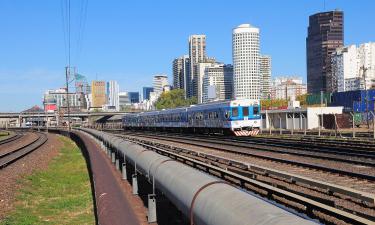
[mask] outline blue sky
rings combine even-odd
[[[371,0],[350,1],[346,0],[326,0],[325,9],[323,0],[313,0],[213,1],[192,0],[188,1],[113,1],[88,0],[87,15],[81,44],[77,46],[80,23],[81,5],[85,0],[71,0],[72,51],[72,65],[77,66],[79,73],[86,75],[88,79],[117,80],[124,91],[141,91],[142,86],[152,85],[152,75],[160,73],[172,74],[171,63],[174,58],[188,53],[188,35],[193,34],[207,34],[207,54],[225,63],[232,63],[231,50],[231,32],[234,27],[243,23],[249,23],[260,28],[261,34],[261,53],[272,56],[272,76],[297,74],[306,77],[305,41],[309,15],[325,10],[342,9],[344,13],[345,44],[357,44],[375,40],[375,1]],[[62,5],[66,0],[0,0],[0,26],[1,30],[0,47],[0,111],[19,111],[41,103],[44,90],[58,88],[64,86],[64,68],[67,64],[64,41]]]

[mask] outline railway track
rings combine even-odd
[[[188,140],[192,140],[226,145],[230,142],[231,146],[246,148],[254,150],[278,153],[307,157],[337,161],[359,165],[375,167],[375,150],[372,151],[372,147],[367,150],[359,150],[339,149],[339,147],[334,148],[320,148],[315,146],[314,143],[309,143],[304,144],[300,142],[296,143],[292,142],[283,143],[280,141],[276,141],[265,139],[252,138],[248,139],[242,139],[226,137],[204,136],[200,136],[178,135],[174,134],[173,137]],[[167,137],[172,135],[170,134],[162,134],[157,136]]]
[[[4,144],[12,142],[17,140],[21,138],[22,136],[23,138],[23,136],[22,132],[15,132],[14,134],[7,138],[0,141],[0,146]]]
[[[185,147],[178,147],[168,144],[163,144],[155,140],[147,140],[143,138],[132,136],[120,136],[147,148],[175,159],[229,181],[235,185],[247,189],[272,200],[283,204],[328,223],[337,224],[370,224],[375,222],[374,195],[362,192],[356,190],[319,181],[263,167],[229,159],[192,150]]]
[[[356,131],[354,135],[358,138],[362,138],[370,140],[374,138],[373,133],[372,131]],[[325,130],[321,130],[321,137],[335,137],[336,135],[334,130],[328,130],[330,131]],[[337,134],[338,137],[348,138],[352,138],[353,133],[349,131],[345,131],[345,132],[338,131]],[[306,135],[313,136],[311,137],[316,137],[320,134],[319,133],[318,131],[313,131],[309,130],[311,131],[306,131]],[[305,132],[300,130],[294,130],[293,135],[305,136]],[[279,136],[280,134],[280,130],[276,129],[271,130],[272,134],[272,135]],[[281,135],[291,135],[292,133],[290,130],[283,130]],[[269,130],[265,130],[264,132],[263,130],[263,134],[269,134]]]
[[[35,150],[44,144],[47,140],[48,139],[46,134],[38,132],[35,132],[36,135],[37,133],[37,137],[33,140],[15,149],[4,151],[0,154],[0,168],[3,168],[7,166],[21,158]]]
[[[335,154],[340,153],[349,156],[370,158],[375,159],[375,141],[371,140],[341,138],[337,139],[332,139],[323,137],[307,136],[294,136],[290,137],[280,136],[260,136],[262,135],[251,137],[240,137],[216,135],[211,135],[183,134],[184,137],[193,137],[198,138],[222,140],[240,143],[244,143],[262,145],[277,147],[287,147],[288,149],[305,150],[307,149],[314,152],[331,153]],[[181,133],[157,132],[144,131],[135,133],[140,134],[152,134],[163,135],[182,136]],[[105,130],[109,132],[124,132],[121,130]],[[127,133],[134,133],[134,131],[124,131]]]
[[[170,141],[181,144],[192,145],[198,147],[208,148],[223,152],[228,152],[265,160],[306,168],[313,170],[318,170],[327,173],[331,173],[358,179],[362,179],[369,182],[375,182],[374,160],[370,161],[362,157],[361,160],[349,158],[339,158],[342,157],[341,153],[327,155],[308,152],[302,152],[267,148],[267,146],[260,147],[255,145],[246,146],[237,144],[226,140],[212,140],[206,137],[204,138],[189,137],[173,136],[170,133],[168,137],[164,135],[152,135],[136,133],[136,134],[127,133],[126,135],[130,135],[147,138],[151,138],[163,141]],[[265,152],[268,154],[261,153],[259,152]],[[292,158],[293,154],[296,157]],[[317,159],[314,162],[313,159]]]

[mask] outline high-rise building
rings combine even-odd
[[[164,86],[165,86],[169,85],[168,80],[168,79],[167,75],[159,74],[161,75],[155,75],[153,81],[153,88],[154,92],[160,93],[164,92],[163,91]]]
[[[210,67],[216,64],[216,62],[214,58],[208,58],[203,62],[197,63],[196,66],[196,80],[195,78],[197,98],[198,103],[202,103],[203,101],[203,81],[205,73],[206,68]]]
[[[150,98],[150,93],[153,92],[153,87],[143,87],[143,100],[149,100]]]
[[[92,81],[91,90],[92,99],[92,103],[91,107],[96,108],[100,108],[104,105],[106,104],[106,82],[104,81]]]
[[[141,102],[139,100],[139,92],[128,92],[128,95],[131,103],[137,103]]]
[[[332,75],[331,66],[331,54],[338,48],[343,46],[344,40],[344,32],[343,28],[344,22],[344,16],[342,11],[335,10],[335,11],[322,12],[310,16],[309,19],[308,35],[306,39],[307,63],[307,85],[308,93],[317,93],[321,91],[327,92],[325,91],[332,92],[338,88],[334,86],[337,82]]]
[[[238,99],[244,98],[253,99],[260,99],[260,67],[259,58],[260,51],[259,42],[259,29],[248,24],[243,24],[233,29],[232,37],[233,59],[234,81],[234,97]]]
[[[120,110],[124,110],[124,108],[131,105],[131,104],[128,92],[119,92],[118,97],[119,95],[119,102]]]
[[[190,79],[190,63],[189,56],[187,55],[183,55],[185,56],[182,56],[173,60],[173,88],[176,89],[184,89],[186,95],[186,89],[187,91],[186,85]]]
[[[197,97],[198,93],[198,89],[197,72],[198,68],[197,64],[201,62],[204,62],[207,57],[206,56],[206,36],[204,35],[193,35],[189,36],[189,48],[190,70],[190,76],[188,80],[188,84],[187,97],[193,97],[193,96]]]
[[[261,56],[260,57],[260,87],[261,97],[262,99],[266,99],[270,97],[271,77],[271,58],[272,57],[263,55]]]
[[[107,91],[108,103],[107,101],[108,106],[113,107],[114,107],[115,110],[118,111],[120,110],[118,92],[119,94],[119,84],[116,82],[118,81],[111,81],[107,82]]]
[[[70,110],[74,111],[78,111],[84,108],[84,103],[83,105],[84,100],[80,98],[82,98],[82,94],[80,93],[67,93],[65,88],[59,88],[61,89],[53,90],[47,90],[44,95],[43,98],[43,102],[45,110],[46,111],[54,111],[63,108],[67,108],[67,103],[66,98],[68,95],[68,98]]]
[[[332,55],[331,67],[332,69],[332,75],[337,81],[337,91],[340,92],[375,88],[375,43],[370,42],[362,44],[357,47],[354,45],[338,48]]]
[[[297,96],[301,95],[306,94],[306,88],[307,90],[306,84],[303,84],[302,78],[298,76],[282,76],[274,79],[273,78],[271,89],[271,99],[278,99],[295,100]]]
[[[203,82],[203,103],[212,101],[227,100],[231,99],[233,94],[233,69],[232,65],[216,64],[206,68],[204,77]]]

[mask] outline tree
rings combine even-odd
[[[185,99],[185,94],[183,89],[175,89],[168,92],[163,92],[160,96],[155,104],[156,109],[160,110],[161,109],[167,109],[192,105],[197,103],[197,98],[194,97],[192,98]]]
[[[262,109],[268,109],[274,107],[284,107],[288,105],[288,100],[282,99],[263,99],[265,100],[261,100],[261,105]]]
[[[302,106],[306,106],[307,104],[307,94],[305,94],[297,96],[296,100],[299,101],[300,101],[300,105]]]

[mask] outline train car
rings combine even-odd
[[[200,104],[187,107],[165,110],[138,113],[134,114],[128,114],[123,117],[123,125],[125,129],[156,130],[170,130],[183,132],[202,133],[216,133],[233,134],[237,136],[252,136],[258,134],[261,125],[260,104],[260,100],[241,99],[243,100],[235,100],[218,102],[214,102],[206,104]]]

